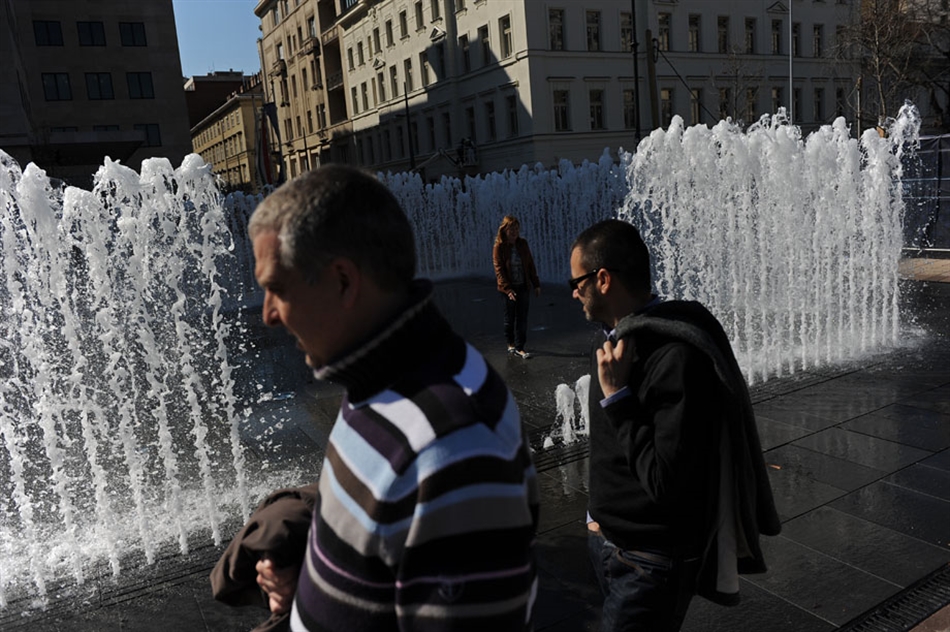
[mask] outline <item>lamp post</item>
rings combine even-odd
[[[415,158],[410,120],[409,99],[407,85],[405,80],[403,85],[404,91],[404,102],[406,121],[406,131],[409,153],[410,167],[411,171],[415,169]]]
[[[640,107],[639,102],[639,76],[638,53],[637,17],[636,12],[636,0],[631,0],[631,18],[633,59],[634,81],[634,104],[635,126],[635,137],[637,146],[641,139]]]
[[[788,0],[788,6],[789,24],[788,28],[789,38],[789,106],[788,110],[789,114],[789,123],[792,124],[794,120],[794,99],[793,76],[793,54],[794,50],[793,29],[793,4],[794,0]]]

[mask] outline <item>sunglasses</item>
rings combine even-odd
[[[599,271],[604,270],[612,272],[617,272],[605,267],[598,267],[588,273],[568,280],[568,284],[571,290],[574,291],[578,290],[580,283],[596,275]]]

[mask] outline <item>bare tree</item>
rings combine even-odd
[[[751,89],[757,95],[764,71],[764,64],[752,62],[740,47],[733,45],[729,50],[727,58],[723,62],[721,72],[710,77],[710,82],[719,95],[719,117],[723,119],[730,117],[736,124],[747,125],[754,122],[757,116],[756,112],[748,112],[747,94]]]
[[[861,99],[857,114],[862,126],[881,125],[889,118],[895,116],[907,98],[934,112],[941,119],[946,119],[946,101],[950,91],[950,27],[946,22],[946,3],[942,0],[863,0],[855,22],[840,33],[836,53],[840,58],[858,62],[860,66]]]

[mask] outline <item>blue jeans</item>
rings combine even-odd
[[[634,551],[622,550],[599,534],[591,532],[588,536],[589,553],[595,574],[605,597],[601,621],[601,632],[639,631],[660,632],[674,632],[680,629],[695,590],[699,559],[666,554],[658,551]]]

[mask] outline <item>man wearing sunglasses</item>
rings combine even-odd
[[[636,228],[621,220],[605,220],[585,230],[572,245],[570,287],[589,320],[603,324],[605,335],[593,346],[590,397],[590,495],[588,540],[592,564],[605,597],[601,630],[679,630],[694,593],[729,606],[738,602],[738,573],[766,571],[758,534],[777,535],[780,527],[762,457],[748,390],[723,329],[713,315],[697,302],[664,301],[651,293],[650,255]]]

